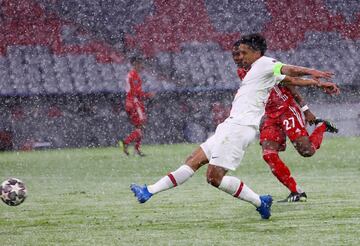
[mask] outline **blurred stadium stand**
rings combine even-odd
[[[123,105],[125,77],[129,69],[128,57],[135,55],[146,56],[146,71],[143,75],[145,89],[158,92],[158,96],[150,105],[149,127],[145,141],[149,143],[189,141],[201,141],[214,129],[211,113],[213,103],[224,103],[229,107],[233,92],[239,84],[230,51],[232,43],[244,33],[261,32],[267,38],[269,46],[268,54],[284,62],[334,71],[336,75],[335,80],[343,88],[343,96],[330,98],[311,90],[304,90],[308,100],[315,106],[317,115],[333,119],[343,130],[342,135],[360,135],[359,117],[360,113],[359,85],[360,70],[358,64],[360,57],[360,2],[355,0],[312,0],[279,2],[275,0],[246,0],[239,2],[232,0],[204,0],[200,1],[180,0],[127,1],[123,0],[1,0],[0,5],[0,87],[2,122],[0,126],[0,143],[11,137],[14,149],[24,148],[33,142],[49,141],[53,147],[96,145],[101,146],[114,145],[125,129],[129,127]],[[172,99],[173,107],[165,107],[160,102]],[[352,111],[346,110],[346,104],[351,105]],[[203,134],[191,133],[195,128]],[[185,121],[183,116],[190,110]]]

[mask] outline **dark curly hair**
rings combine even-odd
[[[131,65],[134,65],[136,63],[143,63],[144,61],[145,60],[141,57],[137,56],[131,56],[129,60]]]
[[[234,47],[239,45],[242,44],[248,45],[250,47],[254,50],[262,52],[261,53],[261,55],[264,55],[267,49],[267,44],[265,39],[261,34],[257,33],[255,33],[251,34],[242,36],[239,40],[234,43]]]

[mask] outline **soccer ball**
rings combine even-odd
[[[10,178],[2,182],[2,183],[0,187],[0,197],[3,202],[10,206],[15,206],[19,205],[24,202],[27,196],[27,190],[24,183],[20,180],[16,178]]]

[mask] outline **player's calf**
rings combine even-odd
[[[297,191],[297,184],[295,180],[291,175],[290,169],[286,166],[286,165],[280,158],[277,152],[276,151],[268,150],[263,150],[263,158],[269,166],[272,172],[277,179],[285,186],[291,191],[293,192]]]

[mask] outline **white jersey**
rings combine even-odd
[[[269,96],[269,92],[273,87],[284,79],[285,75],[280,74],[281,63],[270,57],[262,56],[252,64],[251,68],[247,73],[242,82],[232,103],[232,108],[229,117],[225,120],[237,124],[244,125],[259,126],[261,118],[265,111],[265,105]]]

